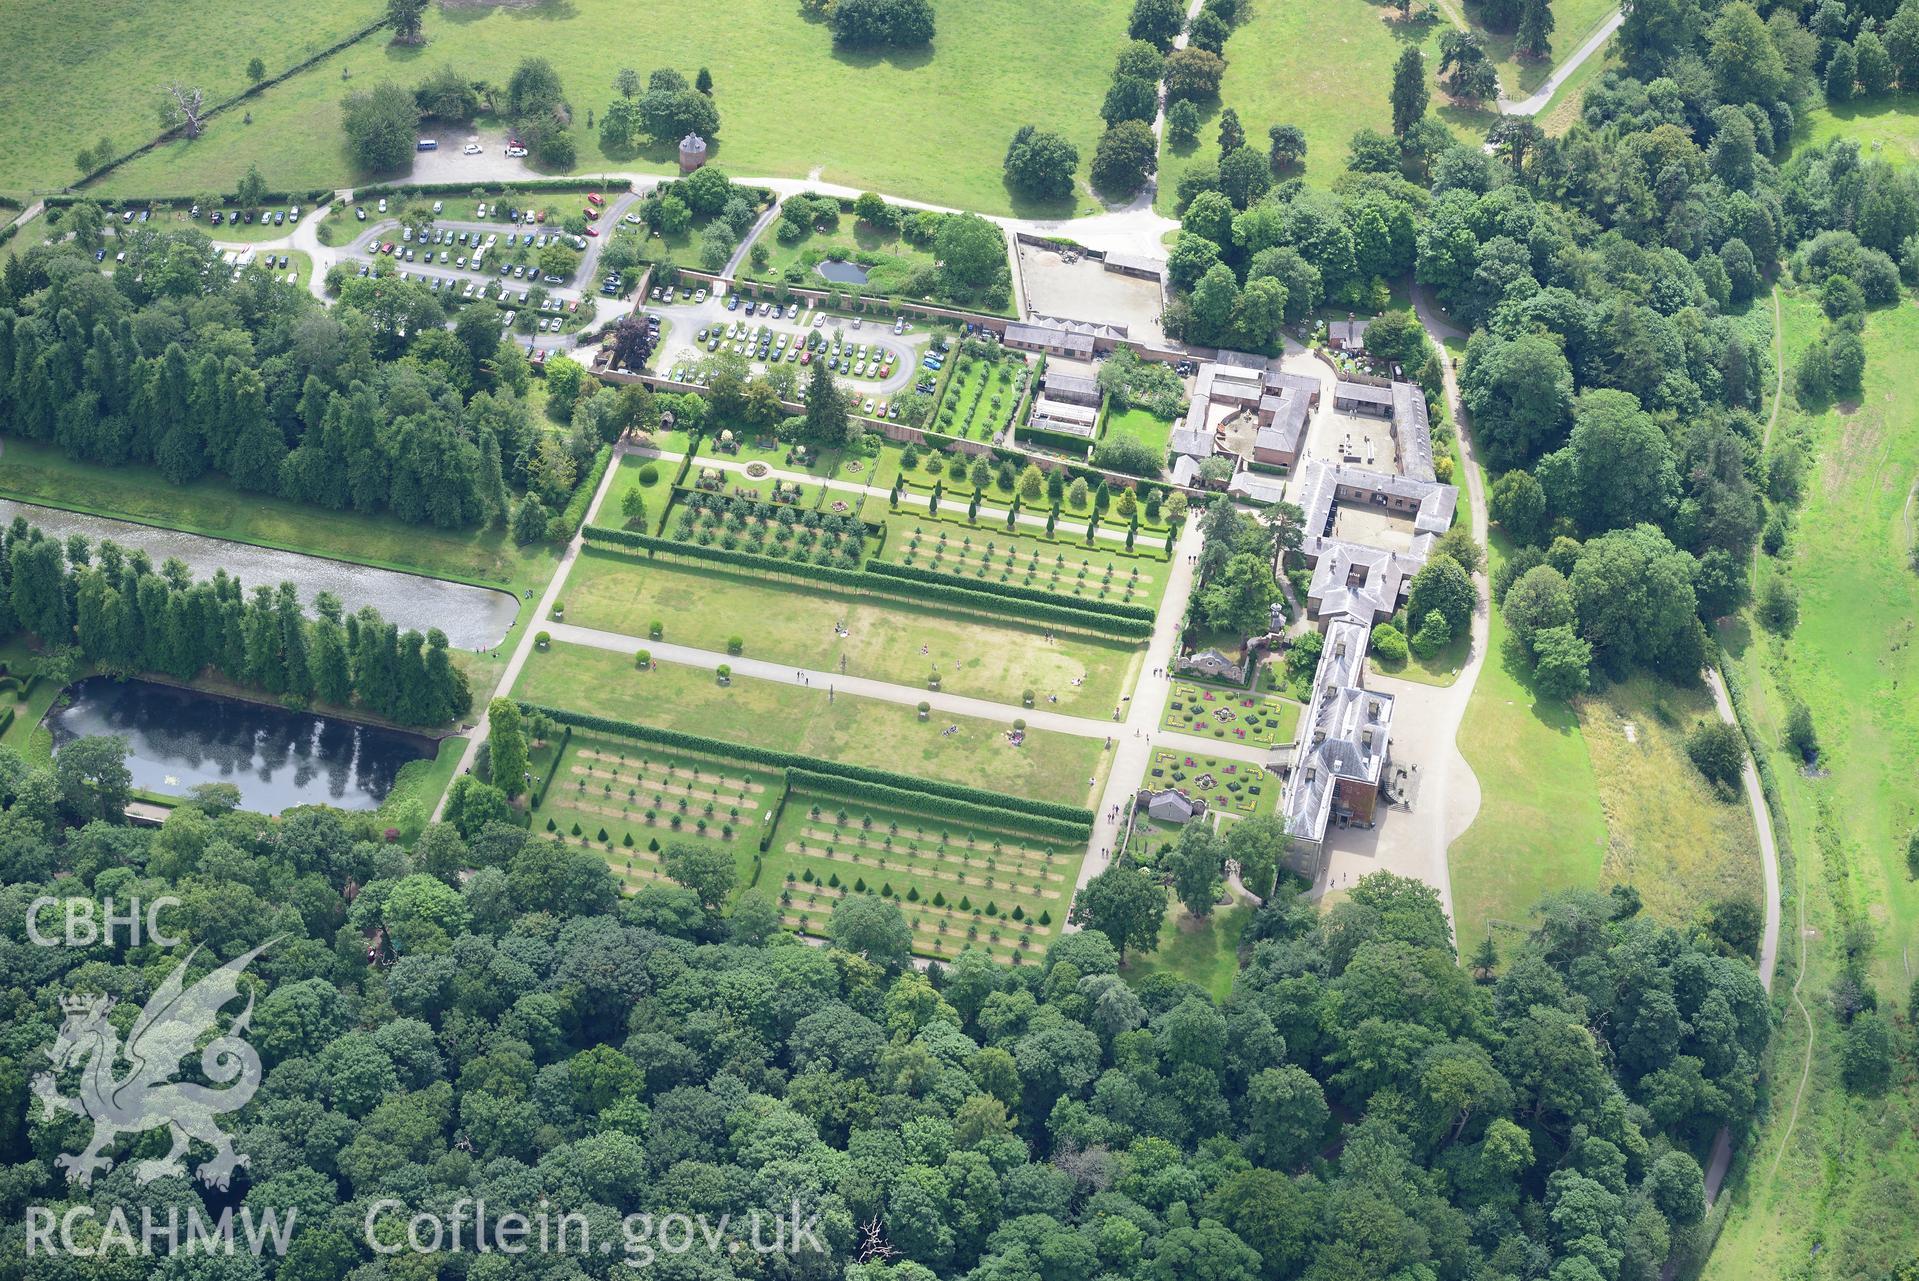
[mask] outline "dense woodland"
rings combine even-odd
[[[222,571],[196,584],[184,563],[170,559],[156,570],[144,552],[128,552],[108,540],[94,547],[81,535],[52,540],[18,516],[0,541],[0,636],[29,635],[40,645],[39,673],[52,683],[64,683],[80,661],[116,677],[150,672],[189,682],[211,671],[238,685],[299,705],[315,702],[337,708],[353,707],[402,725],[446,726],[472,709],[467,675],[451,662],[447,637],[437,629],[401,632],[370,607],[346,616],[338,600],[322,592],[309,619],[293,584],[245,586]]]
[[[63,1184],[50,1159],[84,1143],[85,1121],[28,1108],[24,1085],[57,1031],[60,993],[85,986],[138,1007],[177,959],[150,948],[39,949],[22,941],[22,908],[37,893],[180,897],[167,926],[222,959],[284,934],[255,965],[251,1040],[267,1065],[265,1085],[231,1128],[251,1162],[228,1195],[250,1206],[297,1206],[301,1223],[285,1261],[171,1259],[146,1275],[201,1278],[566,1277],[618,1275],[618,1256],[374,1260],[360,1226],[375,1198],[444,1210],[458,1195],[482,1196],[501,1210],[579,1210],[604,1227],[629,1211],[776,1212],[794,1196],[820,1213],[828,1255],[714,1257],[699,1251],[656,1263],[686,1277],[1119,1279],[1648,1278],[1703,1212],[1699,1156],[1720,1123],[1742,1126],[1769,1021],[1752,969],[1651,922],[1628,892],[1556,896],[1494,982],[1458,966],[1431,890],[1381,874],[1323,917],[1288,894],[1256,918],[1233,995],[1221,1003],[1171,974],[1121,981],[1112,944],[1097,930],[1064,936],[1039,967],[1006,968],[977,953],[921,974],[906,964],[909,933],[895,905],[851,895],[834,912],[832,948],[804,947],[777,929],[774,904],[748,889],[723,917],[702,874],[621,897],[603,859],[495,820],[429,826],[411,851],[384,842],[371,817],[298,809],[273,822],[230,811],[218,788],[177,810],[157,832],[111,825],[93,798],[115,786],[116,750],[91,739],[48,772],[0,750],[8,932],[1,1061],[7,1247],[0,1275],[48,1280],[126,1275],[123,1265],[20,1256],[23,1205],[162,1206],[218,1196],[169,1177],[140,1188],[123,1162],[86,1192]]]
[[[0,279],[0,432],[53,443],[75,458],[108,465],[145,464],[175,485],[216,474],[249,491],[450,529],[503,522],[524,506],[542,522],[562,507],[593,453],[627,424],[603,413],[568,434],[544,429],[527,407],[530,373],[523,352],[500,339],[499,315],[491,303],[465,307],[449,329],[440,300],[421,281],[352,278],[333,308],[262,270],[243,270],[236,280],[202,231],[126,227],[114,242],[128,257],[108,277],[87,253],[98,236],[97,211],[68,213],[76,238],[11,259]]]

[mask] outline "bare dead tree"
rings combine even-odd
[[[171,81],[165,88],[160,108],[160,116],[163,127],[170,130],[183,128],[189,139],[197,138],[202,131],[205,115],[205,95],[202,89]]]
[[[883,1227],[877,1215],[860,1226],[860,1241],[857,1254],[858,1262],[863,1264],[888,1262],[899,1253],[885,1238]]]

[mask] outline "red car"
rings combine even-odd
[[[596,192],[591,192],[586,195],[586,199],[591,205],[599,206],[604,204],[603,196]]]
[[[535,215],[535,221],[538,223],[544,223],[546,219],[546,210],[538,210]]]
[[[386,242],[381,247],[380,252],[384,254],[390,255],[394,252],[395,246],[393,242]]]
[[[585,235],[592,237],[597,237],[599,234],[597,227],[589,226],[585,230]]]
[[[601,210],[594,207],[589,207],[583,211],[585,219],[592,220],[597,220],[601,215]]]

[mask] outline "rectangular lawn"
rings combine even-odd
[[[549,650],[532,654],[513,692],[519,698],[743,744],[758,744],[827,761],[840,761],[1049,801],[1085,806],[1096,804],[1098,782],[1111,762],[1101,739],[1028,729],[1023,746],[1011,747],[1006,737],[1018,710],[1009,708],[1005,723],[935,713],[922,722],[912,705],[841,695],[829,699],[828,691],[735,676],[730,686],[720,686],[710,671],[664,663],[640,672],[629,655],[556,642]]]
[[[641,558],[588,548],[576,561],[564,590],[569,623],[645,637],[653,621],[663,622],[665,640],[720,652],[734,635],[746,640],[745,654],[820,671],[834,671],[918,687],[937,666],[943,691],[1019,706],[1025,689],[1033,689],[1041,703],[1056,694],[1055,710],[1097,717],[1110,715],[1144,652],[1139,645],[1061,632],[1049,645],[1043,628],[836,590],[825,584],[773,580],[710,566]]]

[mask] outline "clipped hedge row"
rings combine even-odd
[[[1058,604],[1062,598],[1045,590],[1013,584],[989,584],[922,567],[870,559],[865,566],[868,572],[936,586],[952,586],[1042,604]],[[1115,601],[1074,599],[1073,606],[1083,610],[1152,623],[1156,613],[1151,607]]]
[[[537,794],[530,798],[529,812],[543,804],[545,798],[554,780],[561,761],[570,742],[573,730],[571,725],[563,725],[561,734],[556,744],[552,759],[538,788]]]
[[[0,734],[4,734],[10,727],[15,717],[15,709],[10,706],[0,710]]]
[[[1032,623],[1049,623],[1128,640],[1140,640],[1151,636],[1152,620],[1131,618],[1059,602],[1015,602],[995,591],[935,583],[914,583],[888,575],[824,566],[747,552],[688,543],[605,526],[587,526],[582,534],[588,543],[596,542],[706,561],[756,572],[810,578],[854,590],[920,604],[940,604]]]
[[[648,726],[589,713],[522,702],[523,712],[543,714],[558,722],[598,732],[785,769],[811,770],[834,777],[895,787],[910,792],[968,802],[1019,815],[1059,820],[1090,826],[1094,818],[1090,809],[1030,799],[878,769],[822,760],[815,757]]]
[[[440,194],[463,195],[477,190],[489,194],[501,194],[509,191],[530,193],[544,191],[632,191],[632,181],[608,177],[575,176],[546,179],[529,179],[509,181],[446,182],[425,184],[397,183],[379,183],[356,188],[354,192],[355,201],[397,194],[404,196]]]
[[[604,444],[597,453],[592,464],[576,486],[561,517],[568,538],[579,531],[586,517],[587,509],[599,487],[613,456],[613,446]]]
[[[1009,818],[1003,806],[988,806],[929,794],[918,790],[836,777],[794,767],[786,772],[789,788],[815,794],[876,804],[891,809],[903,810],[1001,830],[1009,827]],[[1090,837],[1091,824],[1021,814],[1015,824],[1020,832],[1078,842]]]

